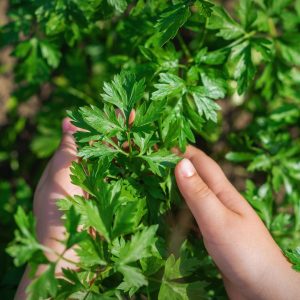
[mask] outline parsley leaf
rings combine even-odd
[[[163,11],[160,15],[158,20],[155,26],[159,30],[158,39],[159,45],[162,46],[171,39],[175,37],[180,27],[182,27],[190,16],[190,10],[188,1],[183,1],[183,2],[170,6]]]

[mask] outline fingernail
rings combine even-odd
[[[65,118],[63,121],[62,125],[62,129],[63,133],[72,133],[76,132],[77,128],[71,123],[71,119],[69,118]]]
[[[196,172],[196,171],[192,163],[189,159],[184,158],[181,162],[180,164],[181,170],[180,168],[181,174],[185,177],[192,177]]]

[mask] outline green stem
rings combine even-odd
[[[128,129],[127,134],[127,138],[129,150],[129,157],[131,157],[132,153],[131,137],[130,129]]]
[[[256,34],[256,31],[252,31],[248,33],[243,36],[237,40],[228,45],[223,48],[223,49],[230,48],[234,47],[234,46],[238,45],[244,41],[248,39]]]
[[[271,18],[268,19],[269,30],[271,37],[276,38],[278,36],[278,32],[277,31],[276,26],[273,19]]]
[[[178,34],[177,37],[181,47],[184,53],[188,59],[189,63],[191,61],[193,61],[193,59],[191,54],[186,44],[185,43],[184,39],[182,38],[181,34]]]

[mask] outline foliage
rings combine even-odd
[[[168,151],[175,145],[185,150],[186,145],[197,141],[209,148],[220,141],[221,151],[216,156],[219,160],[225,153],[228,160],[242,164],[246,179],[245,196],[258,213],[283,249],[298,249],[300,218],[299,112],[300,52],[300,1],[258,0],[238,0],[234,11],[228,11],[216,1],[192,0],[188,1],[62,0],[51,1],[11,0],[9,11],[10,22],[0,28],[0,47],[12,46],[12,54],[17,60],[14,71],[16,88],[8,103],[9,123],[2,130],[7,138],[1,140],[0,161],[9,178],[1,178],[1,228],[12,228],[12,215],[15,211],[18,228],[15,241],[9,245],[8,251],[19,265],[28,259],[35,265],[46,260],[32,230],[33,222],[18,206],[29,209],[31,192],[23,177],[34,187],[40,173],[36,161],[52,154],[60,139],[60,121],[67,108],[75,125],[85,130],[75,134],[81,160],[72,166],[72,181],[88,193],[89,201],[81,197],[61,200],[58,205],[66,213],[66,247],[76,246],[80,261],[77,266],[80,271],[64,270],[64,278],[57,279],[54,274],[55,265],[49,262],[46,270],[28,289],[31,299],[56,298],[115,299],[128,298],[133,295],[155,299],[167,299],[170,294],[175,299],[217,299],[226,298],[218,273],[193,231],[188,233],[180,249],[174,251],[169,243],[182,202],[174,184],[172,170],[178,159]],[[31,101],[34,97],[38,97],[38,106],[30,117],[19,114],[19,107]],[[299,250],[286,250],[287,255],[299,270]],[[1,285],[5,288],[17,283],[6,277],[1,277]],[[136,113],[135,123],[129,125],[129,115],[133,108]],[[92,227],[97,233],[94,237],[86,233]],[[97,96],[101,85],[103,89],[100,102]],[[9,238],[1,235],[4,248]],[[84,227],[82,233],[76,230],[78,224]],[[6,269],[13,273],[12,267],[8,265]],[[115,109],[119,109],[121,114],[115,115]],[[30,178],[33,167],[35,176]],[[23,146],[15,149],[16,143]]]

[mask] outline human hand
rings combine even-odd
[[[61,214],[56,205],[56,201],[67,196],[79,195],[83,195],[82,189],[72,184],[70,177],[70,167],[73,161],[77,161],[76,150],[76,145],[72,134],[78,129],[71,124],[69,118],[65,118],[62,123],[63,136],[59,147],[44,171],[35,191],[33,206],[37,224],[36,229],[39,242],[56,251],[44,253],[50,261],[57,261],[58,255],[64,253],[64,258],[73,261],[77,260],[75,252],[71,249],[65,251],[64,245],[58,240],[64,240],[65,230],[61,218]],[[29,271],[27,267],[15,296],[16,300],[26,299],[26,295],[25,290],[30,281],[28,274]],[[56,269],[56,273],[60,273],[62,268],[74,268],[74,265],[62,259],[58,263]],[[42,264],[37,271],[37,276],[44,271]]]
[[[204,240],[205,247],[222,273],[224,284],[230,299],[261,299],[265,300],[298,299],[300,295],[300,275],[293,270],[263,223],[249,204],[230,183],[217,163],[201,151],[189,145],[182,161],[176,166],[175,173],[178,186],[197,222]]]

